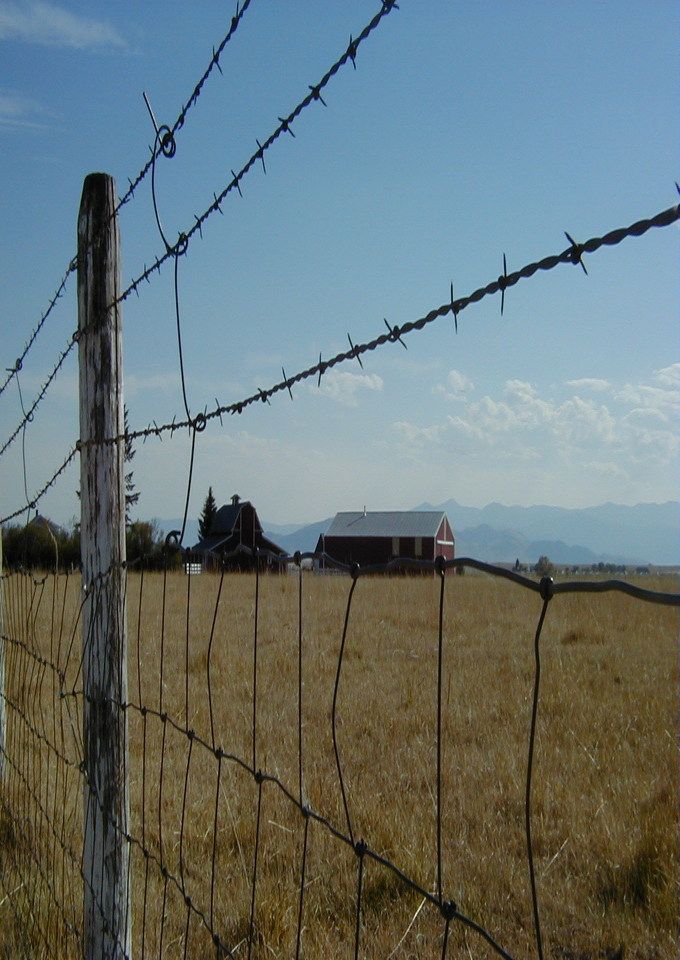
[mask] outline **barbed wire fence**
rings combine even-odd
[[[446,957],[459,933],[493,956],[517,957],[491,913],[470,907],[457,895],[443,828],[450,786],[442,761],[445,746],[444,653],[456,621],[447,611],[447,572],[473,569],[535,595],[540,602],[534,632],[530,723],[524,770],[524,840],[535,953],[544,955],[532,803],[544,625],[563,594],[616,593],[661,607],[680,605],[680,597],[622,581],[540,582],[473,559],[398,560],[368,567],[343,567],[324,553],[275,558],[297,569],[295,701],[280,738],[293,741],[285,776],[267,760],[275,745],[261,733],[263,632],[262,567],[267,552],[252,554],[254,595],[250,607],[250,672],[238,709],[250,722],[238,750],[224,716],[225,677],[215,665],[229,599],[228,560],[208,583],[208,626],[197,627],[192,576],[178,582],[173,565],[185,533],[197,439],[210,423],[270,400],[307,379],[321,379],[327,371],[403,339],[440,318],[458,319],[470,305],[500,293],[502,313],[508,288],[564,264],[584,267],[583,256],[679,221],[680,205],[578,244],[567,234],[568,248],[508,273],[504,255],[502,275],[465,297],[453,298],[402,326],[383,321],[387,331],[356,345],[348,332],[349,349],[317,363],[240,400],[192,413],[183,366],[179,263],[202,228],[258,162],[266,172],[265,155],[306,109],[319,101],[335,73],[356,58],[358,47],[397,5],[387,0],[331,67],[278,125],[173,245],[164,234],[155,187],[155,163],[174,155],[176,136],[251,2],[245,0],[173,126],[158,125],[149,104],[155,136],[150,158],[117,201],[110,177],[100,184],[110,202],[99,200],[78,252],[0,389],[17,379],[22,419],[0,448],[0,457],[22,436],[25,503],[5,515],[3,524],[32,512],[77,456],[81,458],[83,574],[47,573],[14,570],[4,573],[0,658],[1,902],[13,916],[14,948],[19,956],[142,956],[264,956],[276,938],[273,902],[276,884],[288,885],[282,908],[289,953],[323,952],[312,929],[324,913],[321,885],[338,913],[325,924],[356,958],[362,955],[369,921],[370,873],[388,877],[407,903],[421,902],[389,956],[396,955],[420,913],[430,912],[429,952]],[[435,575],[432,698],[428,705],[434,751],[426,764],[430,803],[417,803],[417,817],[431,820],[432,852],[413,866],[402,849],[387,855],[384,843],[361,830],[342,734],[347,712],[348,647],[355,642],[356,587],[366,576],[409,571]],[[123,430],[120,346],[121,304],[172,261],[183,413],[168,422]],[[117,289],[115,261],[101,281],[107,292],[80,321],[33,402],[25,407],[18,373],[74,272],[85,285],[89,260],[117,230],[117,215],[150,172],[155,219],[164,250],[122,290]],[[180,431],[188,434],[190,453],[183,522],[159,572],[143,559],[132,566],[124,560],[125,522],[122,457],[125,441],[158,439]],[[329,689],[317,689],[313,697],[327,704],[332,760],[321,790],[304,746],[310,705],[310,667],[315,641],[304,600],[305,560],[326,562],[347,573],[342,627],[334,626]],[[26,465],[26,432],[66,359],[77,345],[81,356],[81,377],[100,387],[91,407],[81,410],[81,433],[60,464],[31,496]],[[108,344],[115,381],[102,385],[92,357],[101,355],[102,337]],[[93,409],[106,402],[108,413],[97,429]],[[131,645],[127,639],[126,608],[136,624]],[[240,870],[243,882],[236,893],[231,878]],[[234,812],[229,796],[248,808]],[[230,828],[235,839],[230,850],[224,838]],[[194,663],[201,648],[200,681]]]

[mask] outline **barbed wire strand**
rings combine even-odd
[[[516,271],[480,287],[471,294],[452,302],[447,302],[415,320],[388,328],[388,333],[382,334],[367,342],[355,345],[352,350],[338,353],[327,361],[321,361],[274,385],[242,399],[198,415],[201,425],[226,413],[233,414],[242,413],[244,409],[258,402],[264,403],[277,394],[307,379],[322,376],[328,370],[354,359],[359,355],[399,341],[402,336],[422,329],[436,320],[448,316],[455,311],[458,315],[469,306],[533,276],[539,271],[549,271],[562,264],[574,264],[584,252],[594,253],[604,246],[614,246],[631,237],[640,237],[655,227],[665,227],[680,220],[680,205],[667,209],[648,219],[640,220],[627,227],[617,228],[602,236],[593,238],[583,243],[577,252],[571,246],[559,254],[551,255],[530,263]],[[140,430],[130,431],[127,435],[130,439],[147,438],[189,427],[193,422],[174,417],[172,421],[161,425],[154,424]],[[101,442],[114,443],[120,440],[121,436],[107,438]]]
[[[104,442],[109,443],[162,436],[180,429],[195,426],[201,431],[207,422],[226,414],[240,414],[248,407],[258,402],[265,402],[281,391],[292,392],[292,387],[312,377],[316,377],[341,364],[356,359],[362,354],[396,342],[404,335],[420,330],[436,320],[451,315],[457,317],[467,307],[518,283],[531,278],[539,271],[549,271],[561,264],[578,264],[584,252],[593,253],[605,246],[616,246],[625,239],[641,237],[653,228],[666,227],[680,220],[680,204],[667,209],[650,218],[637,221],[629,226],[615,229],[601,236],[591,238],[577,248],[570,247],[560,253],[529,263],[517,271],[477,289],[471,295],[443,304],[416,320],[392,327],[389,332],[364,343],[354,345],[350,351],[338,353],[328,361],[322,361],[266,389],[227,405],[217,404],[213,410],[199,413],[195,419],[182,421],[173,416],[173,421],[160,425],[154,422],[145,428],[106,438]],[[36,505],[54,484],[84,444],[80,440],[60,466],[32,499],[29,505],[30,509],[35,509]],[[0,523],[5,523],[22,514],[27,507],[21,507],[0,518]]]

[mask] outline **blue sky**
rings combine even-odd
[[[460,297],[498,277],[505,253],[510,270],[565,248],[564,229],[581,241],[677,204],[679,123],[678,6],[674,1],[549,4],[523,0],[469,4],[403,0],[359,49],[356,68],[344,67],[295,125],[295,137],[282,137],[242,182],[243,198],[231,193],[180,263],[179,283],[188,394],[192,412],[241,399],[319,360],[380,333],[385,316],[393,325],[416,319],[448,300],[450,281]],[[678,498],[680,379],[678,233],[675,225],[590,256],[587,278],[578,267],[563,266],[508,290],[503,317],[494,297],[462,313],[457,336],[448,318],[374,353],[295,390],[209,427],[198,439],[190,515],[198,514],[209,483],[221,502],[237,492],[273,522],[311,521],[345,509],[403,509],[421,502],[594,504],[607,500],[630,503]],[[0,2],[0,168],[2,187],[0,310],[2,368],[12,366],[75,252],[76,219],[84,175],[98,169],[114,175],[120,192],[145,163],[154,132],[141,93],[146,91],[159,122],[172,124],[226,31],[234,9],[221,4]],[[157,165],[157,195],[162,222],[170,238],[187,229],[268,135],[381,7],[375,0],[253,1],[178,137],[176,156]],[[124,307],[125,385],[132,427],[181,415],[171,264]],[[43,485],[77,438],[77,365],[71,356],[25,433],[29,494]],[[190,439],[183,433],[138,445],[134,466],[141,518],[182,514]],[[19,379],[26,402],[32,400],[76,326],[74,278],[25,360]],[[120,214],[124,283],[162,252],[147,179]],[[24,500],[20,438],[0,457],[0,515],[16,510]],[[65,521],[77,512],[77,470],[72,466],[40,504],[40,511]],[[14,383],[0,398],[0,429],[3,443],[21,417]]]

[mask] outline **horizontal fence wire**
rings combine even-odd
[[[341,364],[355,360],[360,361],[361,355],[400,341],[403,336],[422,329],[439,318],[453,316],[456,323],[459,314],[470,305],[492,296],[534,276],[537,272],[551,270],[562,264],[580,264],[583,253],[595,253],[604,246],[616,246],[628,238],[642,236],[653,228],[666,227],[680,220],[680,205],[675,205],[650,218],[637,221],[629,226],[615,229],[577,245],[571,245],[563,251],[529,263],[517,271],[506,274],[490,282],[464,297],[450,300],[417,319],[400,325],[389,326],[386,332],[364,343],[353,344],[350,339],[351,348],[301,371],[290,377],[284,376],[283,380],[240,400],[199,413],[193,418],[185,419],[174,417],[172,421],[160,425],[156,423],[107,439],[109,443],[156,437],[182,429],[190,428],[198,432],[204,430],[208,421],[219,418],[221,422],[224,414],[240,414],[248,407],[259,402],[266,403],[278,393],[287,392],[292,397],[292,387],[306,379],[317,378],[318,384],[325,372]],[[17,508],[0,519],[0,523],[5,523],[36,507],[74,458],[81,446],[79,441],[68,452],[64,460],[45,483],[31,498],[28,504]],[[12,437],[16,437],[28,419],[24,417]],[[80,334],[76,331],[73,336],[72,345],[79,339]],[[60,365],[71,346],[60,357]],[[27,412],[32,416],[36,405]]]
[[[315,927],[330,924],[335,953],[343,940],[354,957],[373,953],[377,928],[387,927],[393,945],[411,917],[427,950],[443,957],[469,936],[499,957],[523,956],[492,909],[469,894],[452,857],[450,830],[460,816],[450,765],[463,743],[458,726],[465,714],[465,690],[451,704],[445,678],[461,670],[459,593],[464,584],[477,599],[476,623],[495,583],[537,599],[522,607],[522,616],[537,619],[510,644],[520,648],[533,634],[534,667],[526,667],[526,698],[510,708],[531,719],[524,748],[524,882],[518,884],[538,957],[551,937],[551,921],[540,908],[546,856],[537,845],[545,815],[534,816],[533,802],[548,747],[544,745],[537,765],[544,630],[571,594],[616,594],[661,607],[680,605],[680,595],[616,580],[570,581],[539,580],[469,558],[422,560],[400,558],[367,566],[339,563],[326,554],[308,553],[276,558],[280,569],[293,568],[297,581],[264,573],[274,555],[245,547],[220,557],[217,572],[196,577],[181,572],[191,553],[167,550],[160,571],[143,560],[126,566],[124,588],[130,618],[128,699],[105,699],[129,725],[130,827],[120,837],[130,850],[136,957],[263,956],[287,944],[296,957],[324,954]],[[81,646],[77,637],[85,603],[96,604],[112,570],[80,590],[79,575],[38,577],[20,572],[4,574],[6,687],[3,697],[8,735],[2,750],[2,812],[14,842],[1,848],[3,892],[32,945],[63,944],[65,957],[82,949],[82,882],[78,845],[84,785],[104,813],[105,802],[84,771],[81,726],[86,700],[81,677],[89,639]],[[414,804],[410,829],[420,835],[428,822],[426,850],[421,857],[389,840],[391,823],[402,840],[405,828],[396,829],[405,795],[394,780],[389,795],[378,799],[384,826],[366,820],[381,771],[372,769],[362,782],[348,731],[361,717],[366,673],[375,685],[388,660],[370,631],[358,593],[379,596],[394,575],[412,574],[397,589],[420,599],[412,645],[427,662],[418,676],[419,696],[410,709],[429,718],[426,744],[421,730],[411,747],[428,789]],[[389,758],[388,724],[369,729],[379,757]],[[324,607],[332,591],[335,607],[330,620],[312,606]],[[313,744],[319,723],[326,726],[325,749]],[[251,575],[232,573],[233,563],[252,562]],[[345,575],[339,578],[319,575],[329,565]],[[549,736],[552,721],[548,713],[541,729]],[[282,589],[287,588],[285,605],[275,606]],[[396,688],[409,685],[405,673]]]
[[[159,275],[164,264],[171,259],[175,260],[186,253],[190,242],[198,232],[202,238],[202,228],[211,216],[221,211],[221,205],[228,195],[236,190],[242,196],[241,182],[258,162],[266,173],[264,156],[284,133],[294,134],[292,128],[294,123],[306,109],[316,102],[325,103],[321,93],[339,70],[350,61],[355,67],[358,48],[378,26],[384,17],[397,7],[395,0],[383,0],[380,10],[355,38],[350,37],[349,45],[318,82],[309,86],[309,92],[279,123],[270,135],[261,143],[257,140],[257,148],[237,173],[232,172],[232,178],[219,194],[215,194],[212,203],[199,216],[195,214],[193,225],[180,233],[176,245],[170,246],[164,238],[165,252],[156,258],[150,268],[145,265],[142,272],[133,279],[114,302],[103,307],[105,313],[126,300],[134,293],[139,296],[139,286],[144,282],[150,283],[153,275]],[[116,207],[116,211],[134,192],[142,176],[154,170],[156,161],[161,157],[174,157],[176,152],[175,133],[182,128],[188,111],[198,98],[206,79],[215,63],[215,53],[206,72],[196,86],[190,99],[171,128],[164,125],[158,128],[150,159],[136,181],[132,182],[128,192]],[[86,330],[75,330],[59,355],[29,411],[31,420],[64,362]],[[29,419],[25,414],[13,432],[0,448],[0,457],[17,437]],[[70,263],[67,278],[77,267],[77,258]],[[16,373],[16,367],[9,375],[7,383]],[[244,4],[240,13],[241,17],[249,4]]]
[[[150,171],[156,157],[169,153],[171,141],[174,153],[176,135],[183,127],[190,110],[196,105],[206,82],[215,68],[221,73],[220,58],[227,44],[231,40],[237,29],[252,0],[243,0],[242,5],[237,4],[235,15],[231,19],[229,29],[217,48],[213,48],[212,55],[207,67],[194,88],[190,97],[182,107],[177,118],[170,128],[164,128],[163,134],[152,150],[152,156],[143,166],[134,179],[128,178],[128,189],[120,196],[116,205],[114,215],[133,198],[137,189]],[[48,305],[28,338],[22,351],[0,386],[0,396],[21,369],[24,361],[39,334],[59,300],[64,294],[68,280],[77,269],[77,255],[70,260],[62,279]],[[63,363],[63,357],[52,372],[43,388],[45,391]],[[67,354],[71,348],[70,343],[66,349]],[[4,449],[4,445],[0,450],[1,455]],[[40,394],[37,402],[43,398]]]

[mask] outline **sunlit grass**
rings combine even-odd
[[[532,803],[534,852],[545,956],[568,960],[610,957],[675,958],[678,953],[678,624],[676,611],[609,594],[555,598],[550,604],[541,641],[542,668]],[[131,575],[128,587],[129,701],[152,712],[128,708],[132,833],[177,879],[224,942],[247,954],[258,787],[252,775],[225,758],[219,766],[212,752],[177,731],[160,720],[161,712],[205,741],[252,763],[255,576],[225,576],[210,646],[220,575],[169,576],[163,632],[162,574]],[[535,956],[524,826],[524,793],[534,671],[533,640],[541,599],[505,582],[471,574],[446,580],[444,624],[442,832],[443,893],[517,957]],[[428,891],[436,891],[436,730],[438,582],[435,578],[360,578],[355,591],[338,694],[337,733],[353,833]],[[348,830],[334,758],[330,718],[349,579],[303,574],[303,800],[346,834]],[[298,576],[261,577],[259,586],[255,766],[278,778],[298,796]],[[304,817],[272,783],[263,784],[255,917],[256,957],[295,955]],[[315,822],[310,823],[302,940],[304,957],[353,956],[358,859],[352,850]],[[441,915],[388,870],[366,859],[362,903],[361,956],[409,958],[439,956],[444,925]],[[31,956],[75,956],[77,937],[63,936],[51,955],[35,931],[56,929],[48,886],[33,882],[45,919],[21,926],[27,903],[12,891],[15,878],[36,873],[27,851],[13,841],[8,811],[19,805],[20,823],[37,814],[18,778],[9,771],[3,816],[0,957],[28,955],[19,933],[34,929]],[[162,925],[163,957],[184,957],[188,909],[173,883],[167,883],[165,920],[160,924],[165,882],[156,864],[132,847],[134,956],[158,956]],[[77,850],[82,784],[77,772],[57,772],[53,755],[11,714],[8,743],[25,774],[43,776],[43,806]],[[78,758],[78,736],[64,711],[77,709],[78,698],[55,699],[51,671],[32,669],[24,653],[8,650],[9,690],[72,757]],[[78,605],[77,583],[70,581],[62,643],[55,644],[50,584],[37,610],[34,641],[66,670],[65,687],[76,685],[79,637],[69,665],[64,661]],[[39,816],[39,856],[69,876],[54,885],[59,897],[76,890],[72,916],[77,920],[80,882],[72,862],[62,865],[53,833]],[[478,935],[454,922],[449,942],[449,957],[494,956]],[[207,931],[190,912],[188,957],[214,956]],[[645,579],[644,586],[673,590],[677,584]]]

